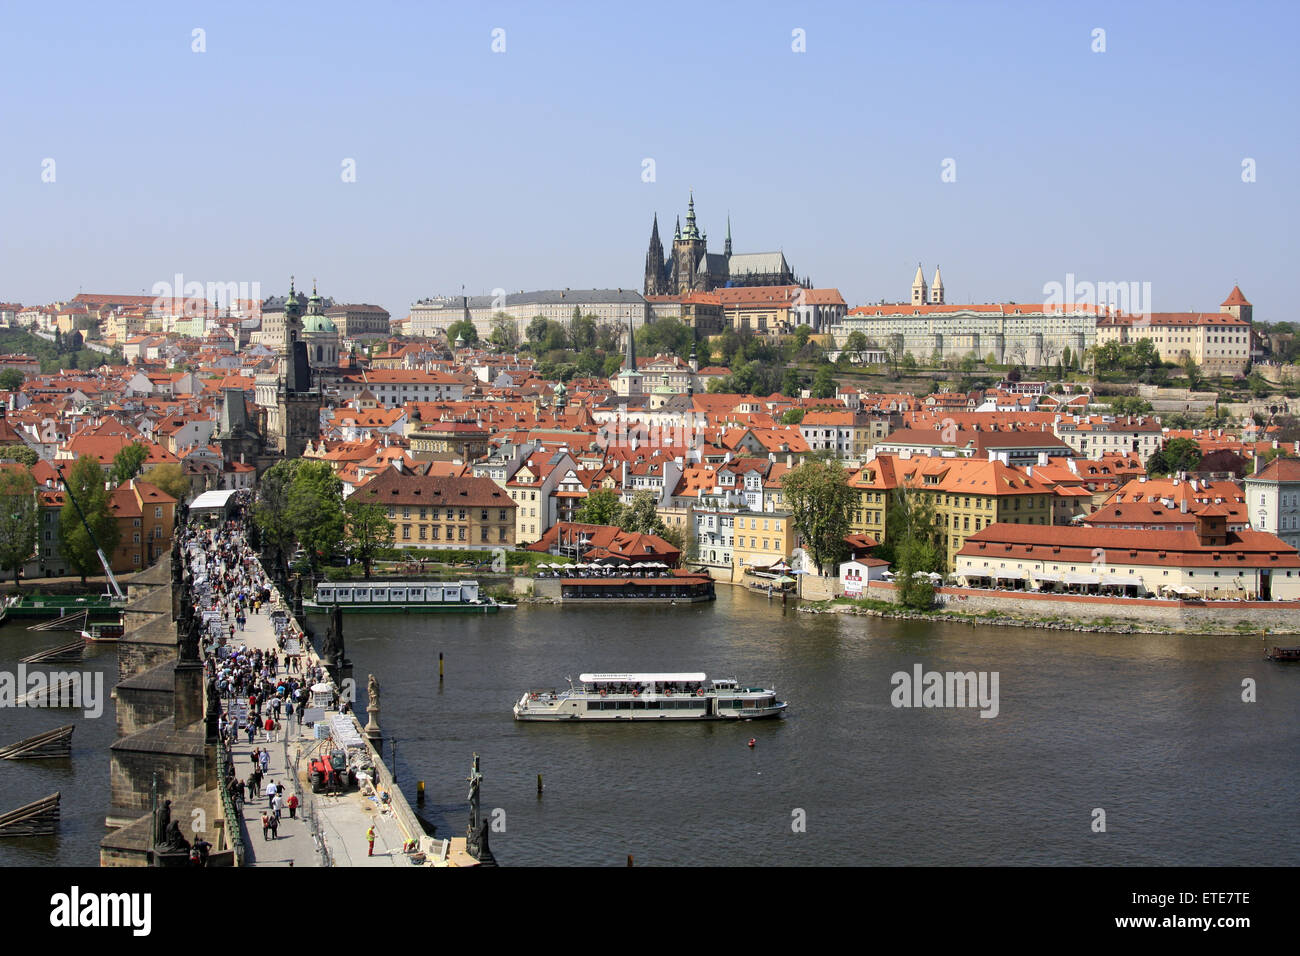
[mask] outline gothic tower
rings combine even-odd
[[[704,286],[699,275],[700,266],[707,250],[707,241],[697,227],[693,199],[693,190],[690,195],[686,227],[673,242],[673,294],[681,294],[687,292],[704,290]]]
[[[287,458],[300,458],[308,442],[319,436],[322,399],[320,391],[311,387],[311,374],[307,344],[303,339],[302,306],[296,295],[291,277],[290,293],[285,304],[285,373],[277,395],[277,427],[273,436],[275,449]]]
[[[943,283],[939,269],[937,265],[934,277],[930,292],[930,304],[939,305],[945,304]]]
[[[667,271],[664,252],[658,231],[656,212],[652,228],[652,233],[646,259],[645,270],[644,295],[663,295],[669,292]]]
[[[1249,324],[1253,322],[1253,307],[1236,284],[1228,297],[1220,306],[1221,313],[1233,315]]]
[[[921,264],[919,262],[918,265],[911,291],[911,303],[914,305],[926,305],[928,300],[927,287],[923,275]]]

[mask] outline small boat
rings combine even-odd
[[[496,613],[502,605],[480,595],[479,582],[472,580],[402,583],[387,582],[325,583],[318,585],[312,599],[303,601],[303,609],[309,613],[329,613],[336,605],[346,612],[390,613]]]
[[[1274,647],[1265,653],[1265,660],[1276,662],[1300,662],[1300,646],[1295,647]]]
[[[84,640],[88,643],[119,643],[124,635],[124,625],[120,622],[99,622],[90,624],[88,628],[79,632]]]
[[[704,673],[595,673],[580,675],[577,686],[570,677],[568,691],[528,691],[513,706],[515,720],[557,721],[562,720],[737,720],[777,717],[786,709],[787,703],[777,699],[775,689],[756,687],[741,687],[735,679],[709,681]]]

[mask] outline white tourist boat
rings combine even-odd
[[[514,719],[546,721],[573,720],[739,720],[779,716],[788,704],[777,699],[775,690],[761,687],[741,687],[736,680],[708,680],[705,673],[605,673],[581,674],[577,685],[570,677],[568,690],[526,691],[513,707]]]

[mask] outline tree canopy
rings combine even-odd
[[[37,542],[39,509],[36,498],[36,484],[29,469],[0,470],[0,568],[12,571],[15,583],[19,582],[21,569],[36,549]]]
[[[61,510],[58,530],[61,552],[80,575],[84,584],[88,575],[102,571],[96,544],[109,560],[120,539],[119,527],[111,511],[109,494],[106,487],[104,471],[94,458],[84,455],[77,459],[65,475],[67,487],[66,500]],[[77,504],[85,517],[84,524],[77,508]]]
[[[846,472],[838,460],[806,460],[788,472],[782,481],[783,495],[805,548],[821,570],[827,564],[837,564],[848,550],[844,538],[850,531],[849,517],[854,496],[848,485]]]

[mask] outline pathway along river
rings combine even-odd
[[[501,809],[491,847],[503,865],[623,864],[631,853],[638,865],[783,864],[1300,864],[1300,835],[1289,824],[1300,785],[1300,667],[1264,663],[1259,638],[1081,634],[796,613],[749,593],[721,585],[714,604],[656,609],[528,606],[484,617],[348,615],[344,632],[360,689],[371,671],[381,681],[384,735],[397,738],[398,779],[413,802],[417,779],[427,781],[425,814],[444,835],[464,833],[470,752],[482,756],[484,809]],[[791,706],[783,720],[745,723],[558,725],[516,723],[509,708],[525,688],[564,686],[564,676],[585,671],[696,670],[774,687]],[[64,791],[60,836],[36,840],[0,840],[0,865],[94,865],[108,794],[108,751],[113,720],[111,700],[98,721],[71,711],[0,710],[1,743],[76,720],[72,761],[0,762],[5,810],[57,789]],[[928,671],[997,671],[1000,713],[984,720],[976,709],[901,709],[891,706],[891,675],[920,663]],[[0,669],[13,672],[17,658],[56,641],[9,624],[0,631]],[[113,675],[115,653],[96,649],[87,662]],[[1241,702],[1244,678],[1256,680],[1258,703]],[[1106,833],[1093,833],[1094,807],[1106,811]],[[446,656],[446,679],[438,685],[438,652]],[[545,795],[536,796],[536,774],[545,776]]]

